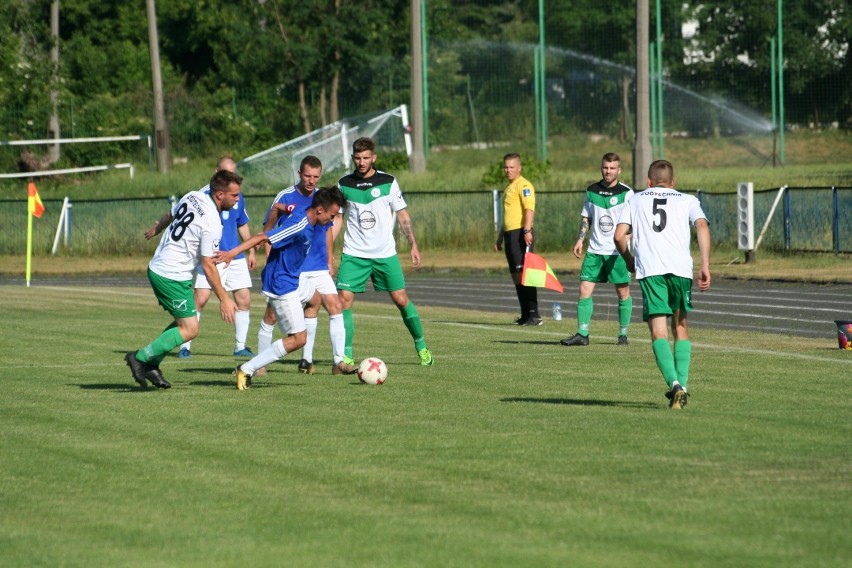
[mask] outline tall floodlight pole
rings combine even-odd
[[[636,136],[633,149],[633,180],[634,188],[641,189],[647,177],[647,169],[651,162],[652,152],[650,138],[650,91],[649,68],[649,7],[648,0],[637,0],[636,45]]]
[[[541,116],[541,158],[543,162],[547,163],[547,99],[546,84],[545,57],[546,53],[545,49],[544,8],[544,0],[539,0],[539,52],[540,62],[539,67],[540,73],[539,77],[540,83],[539,93],[541,98],[540,108]]]
[[[421,0],[421,12],[422,60],[422,71],[423,83],[422,87],[423,95],[423,102],[424,156],[430,153],[429,124],[430,109],[428,79],[428,42],[426,8],[426,0]]]
[[[663,86],[662,30],[661,13],[661,0],[656,0],[656,57],[657,67],[656,78],[657,82],[656,95],[657,112],[656,110],[659,148],[659,158],[664,160],[664,144],[663,95],[664,91]]]
[[[48,130],[49,134],[48,138],[58,140],[61,136],[58,114],[59,58],[59,0],[53,0],[51,7],[51,18],[50,22],[52,43],[50,55],[51,63],[51,80],[50,103],[51,107]],[[60,157],[60,144],[53,144],[49,146],[48,155],[50,163],[58,161]]]
[[[154,121],[158,169],[159,173],[168,173],[170,169],[170,152],[169,133],[164,110],[164,102],[158,42],[158,34],[156,17],[155,0],[146,0],[148,24],[149,45],[152,73],[152,84],[154,100]]]
[[[423,88],[422,82],[423,78],[423,65],[421,15],[421,0],[411,0],[411,46],[412,54],[411,77],[411,103],[412,135],[413,149],[409,160],[410,172],[415,173],[422,173],[426,169],[424,149]]]
[[[785,161],[784,133],[785,129],[784,102],[784,68],[783,45],[783,15],[782,0],[778,0],[777,6],[778,16],[777,42],[778,62],[778,119],[779,123],[778,127],[779,135],[779,162],[783,165]]]

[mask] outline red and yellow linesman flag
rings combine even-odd
[[[28,210],[30,214],[38,218],[41,218],[45,210],[45,208],[42,202],[37,189],[34,183],[30,182],[28,184]]]
[[[521,284],[525,286],[548,288],[561,293],[564,291],[563,287],[556,277],[553,271],[544,258],[528,251],[525,255],[523,268],[521,278]]]
[[[33,245],[32,241],[33,217],[41,218],[45,210],[37,189],[34,183],[28,182],[28,189],[27,242],[26,261],[26,271],[25,276],[27,288],[30,284],[32,249]]]

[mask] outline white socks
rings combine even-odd
[[[245,345],[250,323],[250,311],[236,311],[235,316],[235,351],[239,351],[245,349]]]

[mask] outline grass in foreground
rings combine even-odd
[[[644,329],[635,324],[628,348],[618,348],[604,323],[588,349],[570,351],[555,344],[571,330],[552,321],[534,330],[506,325],[505,317],[457,310],[421,309],[436,366],[422,368],[392,305],[356,305],[356,355],[382,357],[391,369],[387,385],[367,388],[351,377],[331,377],[326,320],[322,316],[316,353],[321,375],[297,375],[294,355],[244,393],[233,389],[232,332],[209,306],[190,360],[167,359],[162,368],[174,387],[169,391],[139,390],[124,365],[122,352],[140,346],[167,322],[148,289],[3,288],[8,323],[0,367],[4,393],[0,405],[4,452],[0,467],[0,546],[5,566],[224,566],[239,565],[348,566],[780,566],[843,566],[849,561],[850,527],[849,383],[852,360],[829,342],[769,335],[705,331],[696,332],[690,403],[682,413],[668,410]],[[256,301],[250,341],[262,312]]]

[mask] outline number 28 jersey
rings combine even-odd
[[[201,191],[194,191],[185,195],[178,203],[173,212],[173,219],[161,238],[159,245],[149,265],[151,271],[165,278],[178,281],[192,280],[196,267],[200,264],[202,256],[212,256],[219,248],[222,232],[222,224],[217,206],[210,195]]]
[[[621,211],[618,224],[631,224],[637,279],[668,274],[674,275],[689,279],[693,279],[693,261],[690,251],[691,234],[690,225],[694,225],[697,219],[707,219],[697,198],[668,188],[658,187],[646,189],[634,194],[627,207]]]

